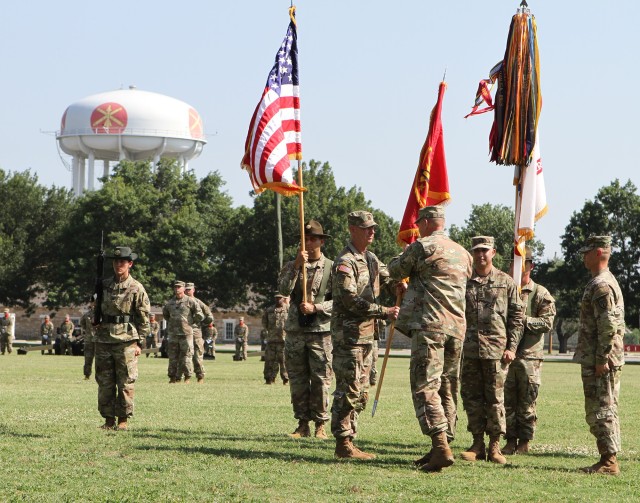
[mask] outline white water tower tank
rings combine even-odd
[[[154,165],[163,157],[177,159],[185,171],[189,161],[200,154],[205,143],[203,124],[198,112],[185,102],[160,94],[139,90],[130,85],[129,89],[123,89],[92,95],[70,105],[63,114],[60,130],[55,135],[63,152],[72,156],[72,179],[74,194],[79,195],[87,189],[93,190],[95,177],[94,166],[96,160],[102,160],[104,164],[103,176],[109,176],[109,162],[125,160],[152,160]],[[88,161],[88,178],[85,174],[85,161]]]

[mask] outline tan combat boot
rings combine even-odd
[[[169,384],[172,384],[177,382],[176,379],[177,378],[171,377],[169,381]]]
[[[294,432],[290,434],[290,438],[296,438],[310,437],[310,430],[309,426],[308,421],[303,420],[299,420],[298,426]]]
[[[184,384],[190,384],[190,377],[185,377],[184,380]]]
[[[486,460],[486,451],[484,441],[484,437],[483,433],[478,435],[473,435],[473,444],[465,451],[460,454],[461,459],[467,461]]]
[[[433,448],[432,448],[430,460],[419,469],[426,472],[435,472],[450,466],[454,463],[454,457],[448,445],[446,432],[442,431],[433,436],[432,439]]]
[[[115,421],[115,417],[105,417],[105,423],[99,427],[102,429],[109,430],[114,429],[116,424]]]
[[[500,435],[490,437],[489,450],[487,460],[499,464],[506,464],[507,460],[503,455],[500,449]]]
[[[518,448],[517,442],[517,438],[507,438],[507,442],[502,449],[502,453],[508,455],[512,455],[516,453]]]
[[[339,459],[354,459],[367,460],[374,459],[375,455],[364,453],[354,446],[350,437],[344,437],[340,438],[336,438],[336,442],[335,457]]]
[[[413,461],[414,465],[418,467],[422,467],[420,466],[427,464],[430,460],[433,452],[432,448],[429,452],[420,458]]]
[[[204,382],[204,377],[198,377],[197,380],[197,384],[203,384]]]
[[[314,436],[319,439],[324,440],[328,439],[328,437],[325,430],[324,423],[320,421],[315,423],[315,432]]]
[[[592,466],[580,468],[581,471],[585,473],[590,473],[603,474],[616,476],[620,474],[620,469],[617,460],[616,454],[606,454],[601,456],[600,461]]]
[[[118,431],[127,431],[128,429],[128,425],[127,418],[125,417],[118,417],[118,421],[117,428]]]
[[[522,440],[522,439],[518,441],[518,446],[515,452],[517,454],[524,454],[528,453],[530,448],[529,444],[529,440]],[[503,452],[504,454],[508,454],[510,453],[506,452],[503,448]]]

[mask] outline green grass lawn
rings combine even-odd
[[[411,461],[427,452],[430,442],[421,435],[411,402],[408,379],[408,359],[390,359],[375,419],[370,417],[370,406],[361,417],[358,446],[379,456],[370,462],[336,461],[333,456],[334,442],[311,439],[293,440],[286,435],[297,426],[290,408],[288,388],[280,384],[264,386],[261,363],[255,357],[246,362],[233,362],[229,354],[221,354],[216,362],[206,361],[208,372],[205,385],[169,385],[166,376],[167,359],[141,358],[136,389],[136,412],[126,433],[98,430],[102,421],[97,412],[97,383],[82,380],[82,357],[14,355],[0,357],[0,501],[98,502],[177,501],[593,501],[637,501],[640,497],[639,447],[640,443],[640,366],[626,366],[623,372],[620,410],[624,451],[620,457],[622,472],[620,478],[582,474],[576,470],[597,460],[596,445],[585,424],[579,366],[565,363],[544,364],[538,430],[531,455],[510,457],[506,467],[485,462],[467,463],[457,460],[453,467],[434,475],[415,470]],[[456,455],[472,442],[461,405],[458,438],[452,446]]]

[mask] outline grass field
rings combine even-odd
[[[576,470],[597,460],[596,445],[585,424],[578,365],[553,363],[544,364],[537,437],[531,455],[510,457],[508,466],[458,461],[440,474],[427,474],[413,469],[412,460],[427,452],[430,444],[421,434],[411,404],[408,380],[408,359],[391,359],[375,419],[370,417],[370,406],[360,419],[361,433],[356,445],[379,456],[371,462],[337,462],[333,456],[334,442],[311,439],[293,440],[286,435],[295,428],[287,386],[263,384],[261,363],[255,357],[246,362],[231,362],[231,355],[219,355],[217,362],[207,362],[207,382],[203,385],[168,385],[166,376],[167,359],[141,358],[136,389],[136,413],[127,432],[109,432],[96,428],[102,422],[97,412],[97,383],[82,380],[82,357],[14,355],[0,357],[0,501],[102,502],[175,501],[305,501],[637,501],[640,497],[640,366],[626,366],[622,374],[621,416],[624,453],[620,456],[622,471],[621,477],[589,476]],[[457,439],[453,446],[455,455],[471,443],[462,406]]]

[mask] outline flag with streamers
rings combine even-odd
[[[286,35],[276,55],[274,64],[270,72],[262,95],[251,120],[245,144],[245,153],[241,163],[242,168],[248,171],[252,185],[256,193],[269,189],[287,196],[297,194],[304,190],[295,182],[290,160],[302,160],[297,37],[295,14],[295,6],[289,10],[290,22]]]
[[[398,245],[409,244],[420,237],[417,225],[415,224],[420,208],[427,206],[448,203],[450,199],[448,177],[445,153],[441,115],[444,94],[447,88],[445,81],[439,84],[438,100],[431,113],[429,128],[426,140],[420,153],[419,162],[401,224],[397,239]]]

